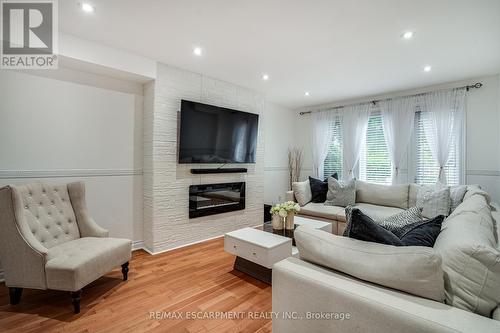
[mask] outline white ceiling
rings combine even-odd
[[[269,100],[293,108],[344,99],[418,87],[500,72],[500,0],[329,0],[142,0],[90,0],[97,12],[90,14],[82,12],[77,5],[80,0],[60,0],[60,31],[152,58],[165,63],[205,74],[266,93]],[[399,37],[406,30],[415,31],[413,40],[404,40]],[[204,52],[201,57],[193,56],[193,46],[201,46]],[[424,73],[422,67],[427,64],[432,66],[431,73]],[[261,80],[262,73],[269,73],[270,81]],[[304,91],[310,91],[310,97],[304,96]]]

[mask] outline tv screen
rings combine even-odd
[[[258,115],[254,114],[210,105],[190,101],[182,100],[179,142],[179,163],[255,163],[255,159],[257,144],[258,122]]]

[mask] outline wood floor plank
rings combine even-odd
[[[134,252],[130,265],[129,280],[125,282],[121,281],[121,270],[117,269],[84,288],[82,295],[81,313],[74,316],[68,293],[54,291],[24,290],[20,305],[13,306],[9,304],[8,288],[0,283],[0,332],[83,332],[87,333],[104,332],[177,332],[195,333],[218,332],[253,332],[266,333],[271,332],[271,319],[251,319],[246,316],[233,319],[207,318],[194,320],[187,318],[186,312],[206,314],[216,312],[271,312],[271,287],[242,273],[233,270],[234,256],[223,251],[223,237],[212,240],[153,256],[141,250]],[[183,318],[150,319],[150,312],[158,312],[182,313]]]

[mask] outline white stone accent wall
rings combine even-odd
[[[145,104],[144,115],[144,245],[150,251],[155,253],[218,236],[230,231],[249,226],[255,226],[263,223],[264,135],[264,119],[265,99],[263,95],[236,85],[158,63],[156,81],[146,85],[144,95]],[[247,174],[229,174],[195,175],[190,173],[190,168],[209,167],[217,167],[221,164],[213,165],[177,164],[178,115],[182,99],[190,100],[259,114],[259,128],[256,164],[236,165],[250,169]],[[237,211],[193,219],[188,218],[188,191],[191,184],[199,184],[234,182],[246,181],[246,210]]]

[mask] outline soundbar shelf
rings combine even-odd
[[[190,170],[192,174],[207,174],[228,173],[247,173],[247,168],[199,168],[195,169]]]

